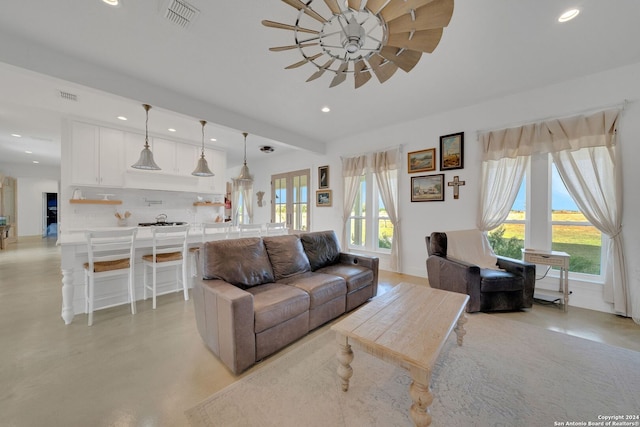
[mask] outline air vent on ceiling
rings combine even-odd
[[[185,29],[189,27],[194,21],[200,12],[197,8],[183,0],[168,0],[166,3],[167,6],[164,10],[164,16],[168,21]]]
[[[271,146],[260,146],[260,151],[262,151],[264,153],[270,153],[274,152],[274,148]]]
[[[72,101],[78,101],[78,99],[77,95],[64,91],[60,90],[62,91],[59,91],[60,97],[65,100]]]

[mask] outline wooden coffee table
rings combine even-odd
[[[350,343],[372,355],[408,370],[413,380],[408,391],[413,401],[409,414],[417,427],[428,426],[431,422],[431,416],[428,408],[434,399],[430,389],[430,381],[432,370],[443,346],[451,332],[455,328],[458,345],[462,345],[463,337],[466,333],[462,325],[467,321],[464,311],[469,299],[468,295],[457,293],[406,283],[400,283],[389,291],[375,298],[366,305],[331,327],[335,331],[340,349],[338,353],[338,374],[342,380],[342,388],[346,393],[353,371],[350,364],[354,358]]]

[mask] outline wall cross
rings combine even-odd
[[[465,185],[465,181],[461,181],[459,180],[459,176],[454,176],[453,181],[447,183],[448,186],[453,187],[454,187],[453,191],[454,197],[454,199],[459,199],[459,187]]]

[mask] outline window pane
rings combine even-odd
[[[349,244],[353,246],[360,246],[364,247],[366,242],[365,241],[365,227],[366,223],[364,218],[350,218],[350,240]]]
[[[380,218],[378,221],[378,248],[383,249],[391,249],[392,240],[393,232],[393,225],[388,218]]]
[[[552,250],[567,252],[571,256],[569,271],[597,275],[601,275],[601,254],[602,236],[599,230],[592,226],[580,211],[568,192],[554,164],[552,168]]]
[[[498,255],[516,259],[522,259],[521,249],[524,248],[526,212],[526,176],[525,176],[511,210],[508,215],[506,222],[488,233],[488,239],[495,253]]]

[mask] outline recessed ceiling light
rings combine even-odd
[[[116,118],[123,121],[127,121],[128,120],[127,117],[122,116],[119,116]]]
[[[581,10],[573,8],[575,9],[570,9],[564,12],[558,19],[558,21],[562,23],[565,22],[569,21],[577,17]]]
[[[32,151],[26,150],[25,149],[25,153],[28,154],[32,154]]]
[[[22,136],[22,135],[14,133],[10,135],[17,138],[21,138]]]
[[[218,140],[215,138],[211,138],[210,141],[215,142]]]
[[[118,6],[120,5],[120,1],[118,0],[102,0],[104,3],[110,6]]]
[[[323,107],[322,107],[321,111],[325,113],[327,113],[331,111],[329,107],[327,106]]]
[[[35,164],[39,164],[39,161],[35,160],[33,160],[34,165]]]
[[[176,129],[172,128],[169,128],[168,131],[172,132],[176,132]]]

